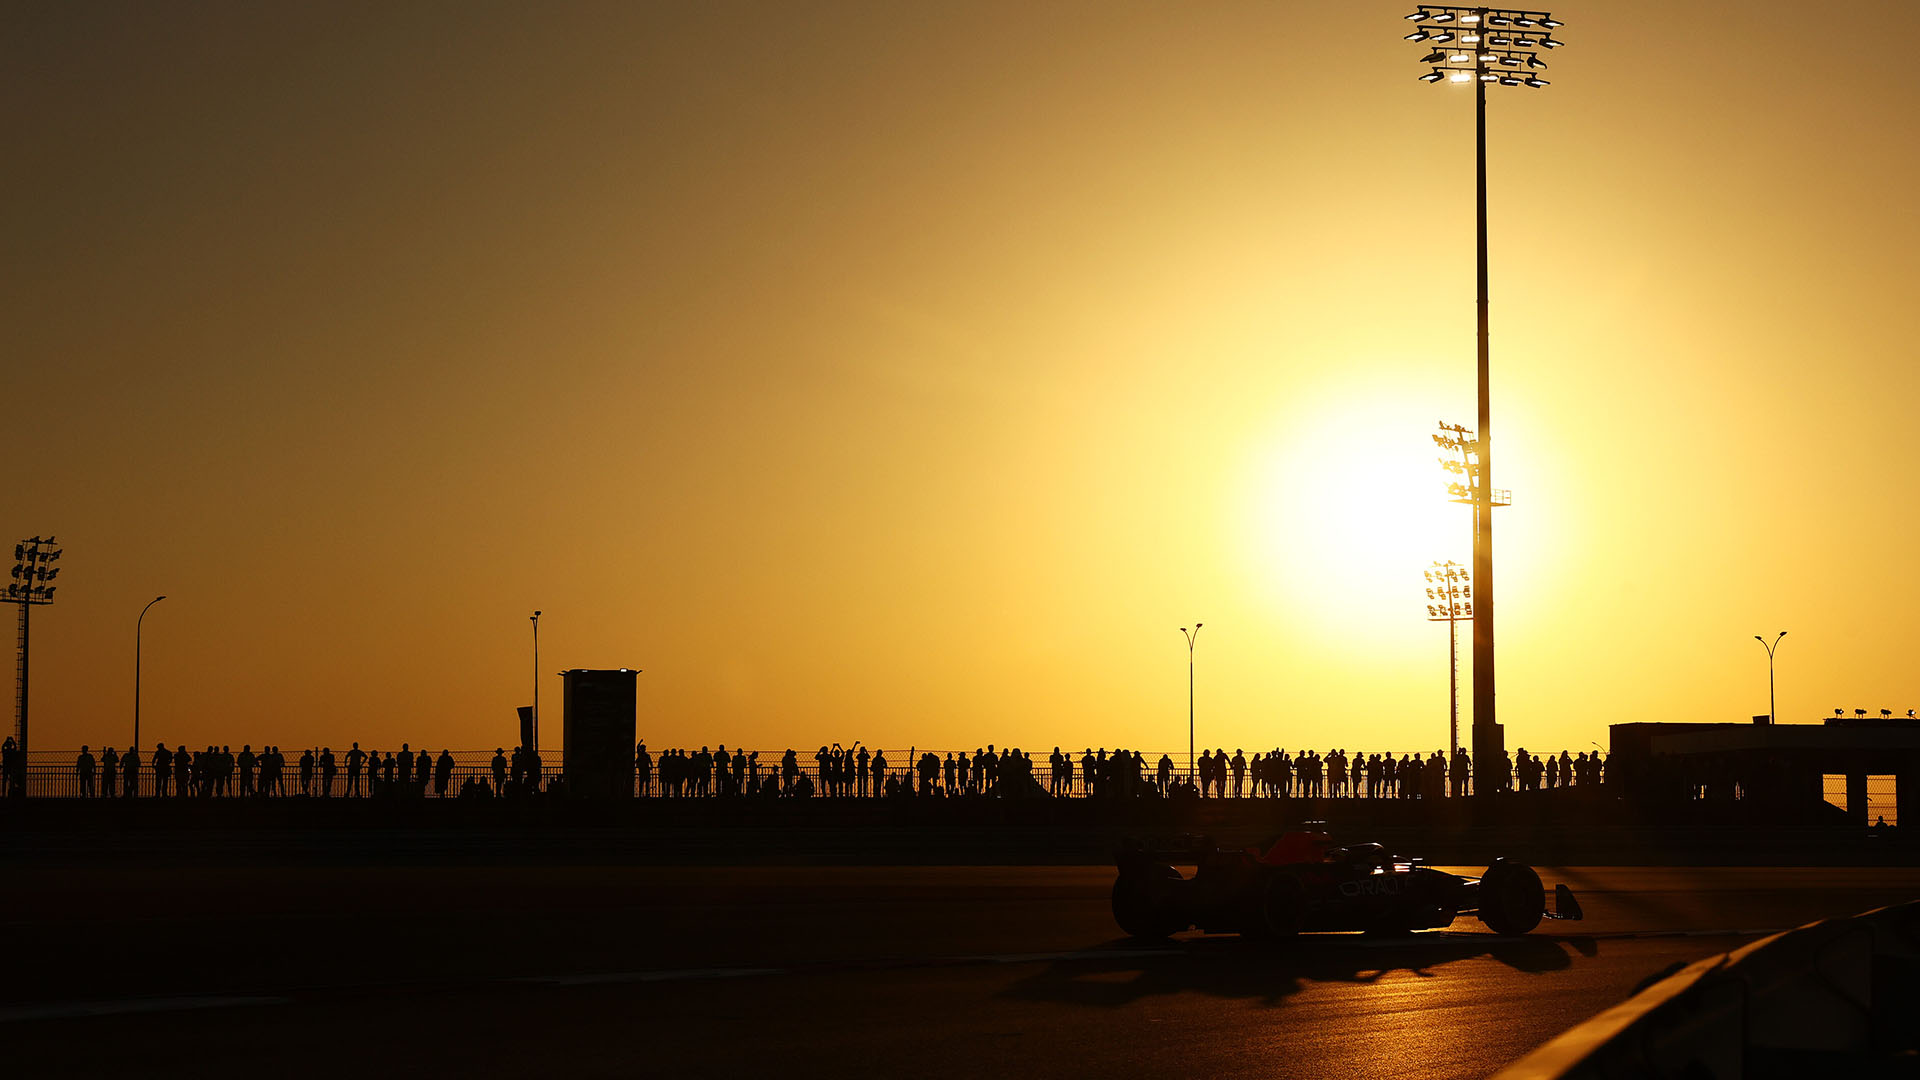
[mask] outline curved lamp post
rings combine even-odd
[[[140,745],[140,671],[141,633],[145,614],[155,604],[167,598],[164,594],[156,597],[145,605],[136,621],[136,663],[135,696],[133,720],[133,745],[137,750]]]
[[[1189,647],[1189,778],[1193,780],[1196,765],[1194,731],[1194,648],[1197,636],[1203,624],[1196,622],[1191,630],[1185,627],[1179,628]]]
[[[539,735],[538,690],[539,682],[538,639],[538,622],[542,612],[537,609],[530,618],[533,634],[533,685],[532,744],[526,748],[529,752],[536,752]]]
[[[1769,699],[1770,703],[1769,724],[1778,724],[1777,707],[1775,703],[1774,661],[1774,654],[1778,644],[1787,632],[1782,630],[1770,645],[1763,637],[1755,634],[1755,640],[1760,642],[1767,651],[1769,663]]]

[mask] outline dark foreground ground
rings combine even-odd
[[[0,927],[12,953],[0,997],[0,1053],[8,1075],[279,1075],[1068,1076],[1483,1076],[1625,996],[1652,974],[1782,927],[1920,896],[1920,869],[1542,867],[1547,882],[1567,882],[1585,899],[1587,922],[1550,924],[1525,939],[1497,939],[1466,918],[1450,930],[1389,942],[1348,935],[1313,936],[1282,952],[1254,951],[1232,936],[1189,936],[1145,948],[1120,940],[1106,908],[1112,870],[1099,866],[637,866],[581,856],[567,843],[537,859],[538,837],[474,839],[453,859],[430,839],[372,844],[378,856],[355,858],[351,836],[316,857],[306,850],[156,836],[104,860],[82,860],[66,841],[29,844],[10,837]]]

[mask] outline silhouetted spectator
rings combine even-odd
[[[112,798],[117,794],[119,775],[119,758],[112,747],[105,747],[101,755],[101,781],[100,790],[103,797]]]
[[[329,747],[323,747],[319,758],[320,780],[319,796],[324,798],[331,796],[337,772],[337,765],[335,756]]]
[[[347,796],[351,797],[360,795],[360,778],[366,756],[356,741],[352,743],[350,750],[345,755],[347,782]]]
[[[123,796],[127,798],[136,798],[139,792],[140,772],[141,763],[137,747],[131,746],[121,759],[120,766],[123,785]]]
[[[164,797],[168,794],[172,777],[173,754],[167,748],[163,742],[157,742],[152,764],[154,775],[154,797]]]
[[[508,776],[509,763],[503,748],[497,748],[495,754],[490,763],[490,768],[495,793],[503,792]]]
[[[94,796],[96,761],[88,746],[83,745],[76,759],[75,770],[78,781],[80,798],[88,798]]]
[[[309,747],[303,750],[302,754],[298,761],[300,794],[311,798],[314,794],[314,783],[317,761],[313,750]]]
[[[444,748],[441,754],[435,761],[434,782],[435,796],[440,797],[445,797],[451,784],[455,763],[448,749]]]

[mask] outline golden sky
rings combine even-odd
[[[1430,431],[1474,419],[1472,90],[1423,84],[1398,3],[10,4],[1,51],[7,258],[0,261],[10,475],[0,527],[65,545],[57,603],[33,612],[34,746],[125,745],[131,724],[135,617],[145,603],[142,742],[507,744],[533,681],[528,614],[541,608],[542,703],[557,742],[561,667],[641,667],[640,731],[654,744],[1185,747],[1188,655],[1176,627],[1201,619],[1196,698],[1201,745],[1429,749],[1446,743],[1446,629],[1424,620],[1423,567],[1469,554],[1467,509],[1447,504]],[[1500,706],[1509,746],[1584,748],[1620,720],[1739,720],[1767,710],[1767,657],[1752,635],[1790,630],[1777,661],[1783,718],[1920,705],[1913,673],[1916,573],[1916,68],[1920,5],[1860,2],[1844,35],[1808,23],[1805,3],[1612,1],[1565,7],[1547,89],[1489,93],[1495,482],[1515,495],[1497,520]]]

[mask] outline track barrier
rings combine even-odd
[[[1498,1074],[1496,1080],[1596,1080],[1633,1077],[1696,1080],[1747,1080],[1792,1077],[1920,1076],[1920,900],[1847,918],[1825,920],[1756,941],[1736,951],[1705,958],[1645,988],[1633,997],[1566,1032]]]

